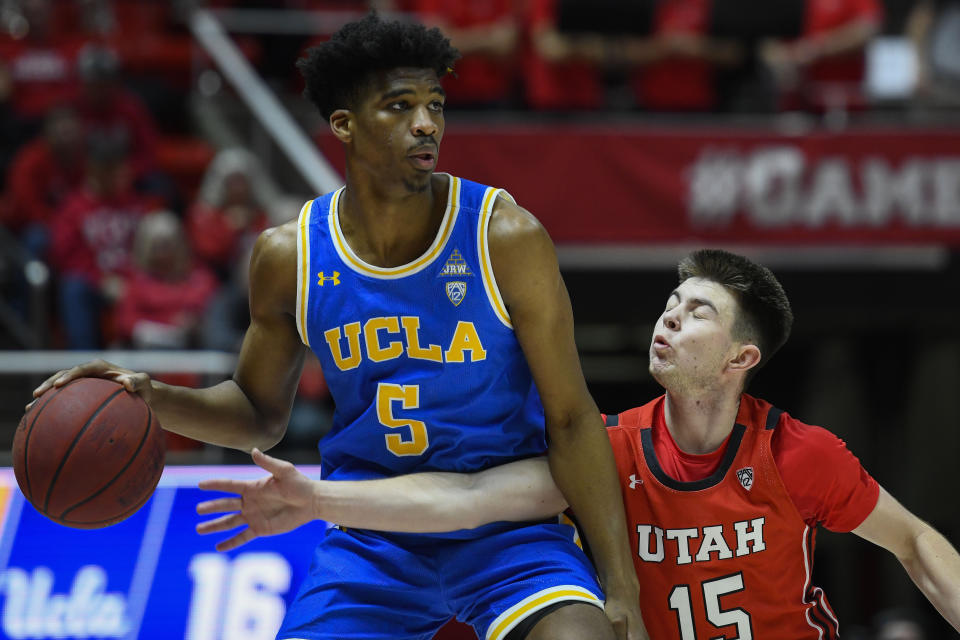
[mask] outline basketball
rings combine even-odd
[[[13,445],[13,464],[17,482],[24,496],[43,515],[64,526],[87,529],[106,527],[121,521],[135,513],[151,496],[160,478],[164,466],[165,448],[161,426],[144,400],[113,381],[96,378],[79,378],[43,394],[24,415],[16,429]]]

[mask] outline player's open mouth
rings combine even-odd
[[[666,349],[670,347],[670,344],[666,340],[666,339],[661,336],[657,335],[654,340],[653,345],[654,349],[659,351],[660,350]]]
[[[436,163],[436,155],[429,152],[424,152],[415,154],[408,156],[416,167],[422,170],[429,170],[433,169]]]

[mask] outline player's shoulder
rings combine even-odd
[[[259,235],[253,249],[250,264],[250,289],[251,301],[292,312],[296,297],[297,267],[297,221],[293,220],[264,230]]]
[[[489,233],[490,241],[504,243],[523,242],[539,238],[549,239],[546,230],[536,217],[529,211],[515,202],[510,196],[500,193],[494,205],[489,225]]]
[[[254,259],[264,260],[271,264],[278,265],[288,261],[296,267],[297,237],[297,220],[292,220],[279,225],[267,228],[260,233],[254,246],[253,253]]]
[[[608,428],[615,427],[633,429],[644,429],[652,426],[658,409],[663,402],[664,396],[661,395],[645,404],[625,410],[617,414],[604,415],[605,423]]]
[[[663,397],[661,396],[643,405],[628,409],[617,414],[604,414],[603,416],[608,436],[614,445],[626,443],[628,441],[639,441],[641,437],[641,431],[652,427],[657,408]]]
[[[551,278],[558,269],[556,251],[546,230],[531,213],[508,198],[499,195],[488,224],[487,244],[495,279],[508,308],[518,304],[531,306],[531,301],[553,290],[541,288],[543,278]]]
[[[783,451],[788,450],[811,457],[828,457],[839,450],[845,449],[846,445],[842,439],[831,431],[821,426],[807,423],[787,413],[778,411],[778,418],[775,424],[770,427],[773,431],[772,440],[775,450]]]

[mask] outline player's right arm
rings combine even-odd
[[[416,533],[443,532],[473,528],[495,521],[518,521],[542,519],[556,515],[566,507],[566,502],[553,480],[546,457],[524,459],[474,473],[426,472],[364,481],[334,481],[312,480],[301,473],[290,463],[254,450],[253,461],[271,474],[255,480],[213,479],[201,481],[200,489],[231,493],[236,495],[209,500],[196,505],[199,515],[227,514],[198,524],[197,531],[202,534],[218,533],[244,527],[216,545],[219,551],[231,550],[256,538],[288,532],[313,520],[322,520],[353,528]]]
[[[195,389],[170,385],[152,379],[145,373],[131,371],[101,360],[92,361],[54,374],[34,391],[34,397],[79,377],[100,377],[115,380],[132,392],[139,393],[150,406],[165,429],[193,439],[221,446],[249,451],[255,447],[267,449],[279,442],[285,431],[306,351],[299,337],[294,318],[296,294],[296,224],[292,222],[263,232],[255,245],[250,266],[250,304],[251,322],[245,336],[234,375],[231,379],[209,388]]]
[[[956,630],[960,632],[960,555],[944,536],[904,507],[888,493],[881,488],[877,504],[870,515],[852,532],[893,553],[901,563],[914,582],[931,603]]]

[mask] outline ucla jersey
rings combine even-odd
[[[543,408],[495,281],[488,250],[487,231],[496,198],[505,191],[449,176],[447,207],[436,238],[425,254],[403,266],[384,268],[365,263],[350,249],[340,228],[338,208],[343,188],[308,202],[300,212],[298,234],[297,328],[303,341],[318,356],[336,407],[331,431],[320,441],[323,477],[331,479],[363,479],[396,475],[422,470],[473,471],[545,452]]]

